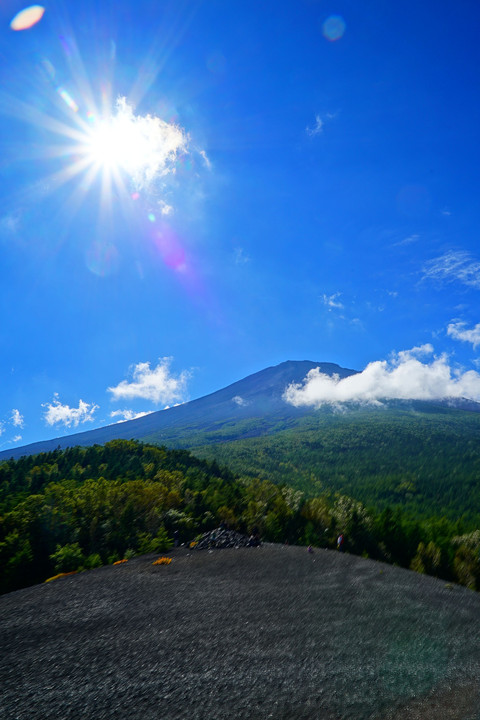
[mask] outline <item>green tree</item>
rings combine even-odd
[[[159,529],[155,537],[153,537],[148,533],[139,533],[137,540],[137,548],[140,555],[145,554],[161,552],[169,550],[173,545],[173,541],[169,536],[163,524]]]
[[[424,542],[420,542],[417,548],[417,552],[410,565],[410,569],[411,569],[419,573],[437,576],[441,565],[441,549],[431,540],[426,546]]]
[[[480,590],[480,529],[474,532],[453,538],[453,545],[458,548],[455,555],[453,564],[455,576],[459,583],[473,590]]]
[[[71,543],[63,546],[57,545],[56,550],[50,557],[54,564],[55,571],[58,573],[77,571],[84,565],[85,559],[81,549],[78,543]]]
[[[0,543],[0,567],[4,568],[0,576],[0,591],[5,592],[14,589],[26,586],[30,583],[30,579],[33,568],[33,553],[28,537],[22,536],[17,529],[7,535],[4,541]]]

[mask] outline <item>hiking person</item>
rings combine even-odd
[[[344,538],[343,534],[340,534],[337,539],[337,550],[341,551],[342,553],[343,549],[344,542]]]

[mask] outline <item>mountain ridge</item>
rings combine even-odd
[[[153,434],[158,435],[163,429],[184,427],[192,432],[197,428],[201,428],[221,422],[236,421],[278,414],[288,417],[295,418],[312,412],[312,408],[295,408],[284,400],[282,396],[285,389],[290,383],[303,381],[309,370],[319,367],[326,375],[338,374],[342,379],[359,371],[343,368],[336,363],[288,360],[276,365],[265,368],[214,392],[168,409],[153,412],[138,418],[47,440],[39,441],[0,452],[0,461],[49,451],[59,448],[63,449],[77,445],[86,446],[104,443],[114,439],[150,440]]]
[[[152,412],[141,417],[28,444],[0,452],[0,461],[76,446],[86,447],[118,439],[134,440],[196,451],[202,446],[223,445],[232,441],[277,434],[289,429],[299,429],[307,422],[316,426],[326,418],[343,415],[336,406],[327,405],[320,409],[309,406],[297,407],[284,400],[285,389],[292,383],[302,383],[310,370],[318,368],[326,375],[343,378],[358,374],[358,371],[342,367],[335,363],[290,360],[270,366],[204,396],[167,409]],[[343,406],[360,424],[368,417],[387,410],[402,422],[407,415],[417,414],[425,419],[427,415],[445,416],[453,412],[459,421],[480,413],[480,403],[461,398],[437,400],[389,400],[377,407],[345,402]]]

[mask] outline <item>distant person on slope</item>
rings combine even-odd
[[[344,537],[343,534],[340,534],[337,539],[337,550],[343,552],[344,541]]]

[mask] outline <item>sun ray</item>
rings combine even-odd
[[[138,106],[142,101],[163,70],[170,57],[181,42],[190,25],[193,21],[196,13],[196,9],[194,5],[184,18],[177,17],[174,22],[171,18],[169,23],[160,27],[152,44],[150,50],[144,59],[136,80],[131,89],[129,95],[134,106]]]
[[[82,136],[82,131],[85,132],[87,125],[82,119],[77,116],[73,119],[74,125],[71,124],[73,118],[69,118],[69,123],[61,121],[54,117],[40,110],[33,105],[27,103],[7,93],[0,93],[0,113],[5,116],[9,116],[21,121],[38,127],[46,130],[52,133],[78,142]]]
[[[51,207],[51,226],[60,230],[52,236],[52,245],[58,245],[74,235],[68,230],[77,219],[85,227],[91,226],[93,235],[90,242],[112,242],[118,229],[130,226],[143,231],[131,233],[133,237],[151,243],[150,232],[145,230],[145,219],[153,210],[159,218],[172,208],[169,196],[182,182],[186,164],[181,161],[190,153],[190,135],[176,122],[176,113],[168,112],[169,105],[162,99],[161,114],[137,114],[136,105],[143,99],[163,66],[157,45],[140,65],[136,78],[127,98],[114,93],[114,75],[115,55],[96,59],[96,74],[89,62],[85,63],[68,22],[60,20],[58,25],[63,65],[53,49],[51,59],[44,56],[37,60],[37,72],[24,77],[24,94],[13,97],[0,89],[0,113],[20,121],[37,131],[38,141],[24,143],[15,156],[20,161],[31,163],[30,170],[43,174],[23,192],[22,204],[27,205],[30,197],[35,201],[46,198]],[[186,27],[178,22],[164,36],[165,56],[174,49]],[[167,266],[186,278],[187,267],[171,249],[167,252],[164,246],[162,256]],[[40,102],[27,102],[26,97],[39,98]],[[94,87],[89,77],[97,78]]]

